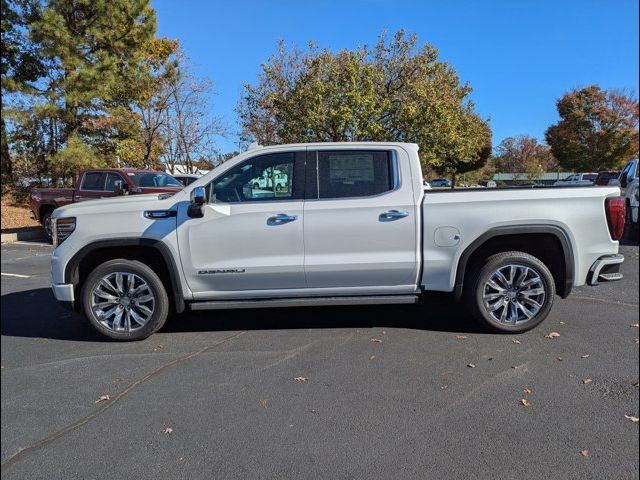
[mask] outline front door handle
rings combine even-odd
[[[379,217],[380,221],[391,221],[406,217],[410,214],[409,213],[405,211],[393,210],[389,210],[389,211],[382,213]]]
[[[291,215],[289,215],[281,213],[274,216],[268,218],[267,223],[268,225],[275,226],[285,224],[297,220],[297,216]]]

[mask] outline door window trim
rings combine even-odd
[[[307,151],[307,167],[306,172],[307,176],[306,185],[315,184],[314,196],[305,195],[305,201],[325,201],[348,200],[357,200],[377,198],[385,196],[395,192],[401,188],[402,184],[401,171],[399,167],[397,152],[395,149],[343,149],[338,148],[334,149],[315,149]],[[319,152],[387,152],[391,161],[392,188],[378,194],[361,196],[346,197],[319,198],[319,174],[318,170],[319,164]]]

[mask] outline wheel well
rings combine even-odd
[[[82,285],[91,272],[98,266],[109,260],[120,259],[137,260],[151,267],[160,278],[165,285],[174,287],[173,285],[167,264],[163,256],[158,249],[150,246],[129,245],[121,246],[105,247],[94,249],[82,258],[71,273],[72,280],[75,286],[75,298],[80,299]],[[175,292],[169,291],[167,292],[173,308],[177,307],[174,295]]]
[[[567,284],[567,260],[562,243],[556,235],[549,233],[527,233],[495,236],[487,240],[475,249],[468,258],[462,272],[465,278],[457,279],[456,284],[459,280],[463,283],[467,276],[465,272],[472,272],[489,257],[497,253],[508,251],[520,251],[534,256],[544,263],[553,275],[557,293],[563,297],[568,296],[570,288]]]
[[[43,219],[43,218],[46,213],[49,213],[54,211],[56,207],[54,205],[48,204],[44,204],[46,205],[41,205],[39,209],[39,220],[41,224]]]

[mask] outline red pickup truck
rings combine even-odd
[[[50,217],[53,210],[61,206],[76,202],[128,194],[143,194],[169,192],[176,192],[185,187],[170,175],[162,172],[149,170],[127,169],[96,169],[82,172],[78,177],[74,188],[35,188],[29,194],[29,204],[35,219],[42,224],[48,237],[51,237]]]

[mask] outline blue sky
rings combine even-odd
[[[439,49],[441,59],[453,65],[463,81],[468,81],[474,89],[472,96],[478,112],[490,121],[496,146],[505,136],[528,134],[543,139],[545,129],[557,119],[555,100],[572,88],[598,83],[605,88],[627,88],[638,94],[638,2],[634,0],[530,1],[519,0],[449,1],[348,0],[338,1],[306,0],[286,1],[259,1],[151,0],[158,14],[159,34],[180,40],[196,68],[196,73],[214,81],[216,93],[213,99],[213,114],[220,115],[237,131],[235,108],[245,82],[254,83],[261,65],[275,50],[278,39],[284,39],[287,44],[304,47],[310,39],[333,50],[374,43],[382,28],[392,32],[401,28],[417,34],[421,42],[430,42]],[[235,138],[219,139],[218,146],[222,152],[233,150]]]

